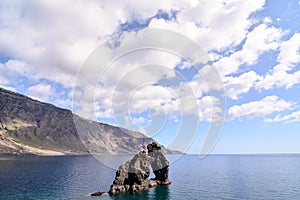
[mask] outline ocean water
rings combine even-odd
[[[0,200],[28,199],[32,200],[49,199],[88,199],[86,200],[109,199],[123,200],[130,199],[154,199],[158,200],[171,199],[187,199],[191,200],[196,199],[244,199],[253,199],[257,200],[262,199],[300,199],[300,155],[212,155],[202,159],[195,155],[184,155],[170,165],[170,177],[172,184],[168,186],[160,186],[152,189],[146,192],[135,195],[130,194],[113,196],[90,197],[89,194],[100,190],[107,191],[114,178],[115,170],[105,166],[92,156],[68,156],[46,157],[31,156],[27,157],[0,157]],[[125,159],[117,156],[114,158],[117,163],[120,159],[120,164]]]

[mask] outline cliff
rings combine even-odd
[[[53,105],[35,100],[23,95],[0,88],[0,154],[48,154],[54,155],[67,154],[87,154],[91,152],[100,154],[109,153],[134,153],[142,149],[145,149],[146,145],[155,141],[139,132],[126,129],[88,120],[74,114],[70,110],[59,108]],[[164,153],[173,153],[169,149],[163,148]],[[78,130],[81,133],[79,137]]]

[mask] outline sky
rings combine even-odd
[[[167,147],[189,153],[203,154],[212,153],[220,154],[243,153],[300,153],[300,4],[300,0],[234,0],[224,1],[220,0],[144,1],[132,0],[126,1],[40,0],[1,0],[0,5],[0,87],[5,88],[60,107],[69,109],[83,117],[118,126],[140,131],[156,140]]]

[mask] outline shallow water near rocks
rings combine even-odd
[[[89,194],[98,191],[108,191],[109,188],[114,178],[115,170],[105,166],[92,156],[66,156],[44,157],[35,156],[21,157],[2,157],[0,160],[0,199],[50,199],[114,199],[118,200],[135,199],[299,199],[300,195],[300,155],[212,155],[202,159],[195,155],[184,155],[170,165],[170,179],[173,183],[168,186],[160,186],[143,193],[132,195],[128,194],[115,196],[111,197],[107,195],[99,197],[90,197]],[[116,156],[112,159],[120,160],[120,165],[124,160],[124,156]],[[128,155],[128,160],[132,157]]]

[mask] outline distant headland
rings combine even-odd
[[[120,154],[129,153],[133,154],[145,148],[149,144],[156,141],[139,132],[98,122],[85,119],[71,112],[70,110],[59,108],[51,104],[41,102],[20,94],[1,88],[0,89],[0,155],[78,155],[94,153],[95,154]],[[80,137],[75,123],[80,124],[80,128],[86,132],[87,137]],[[172,151],[162,146],[162,152],[166,154],[181,153],[178,151]]]

